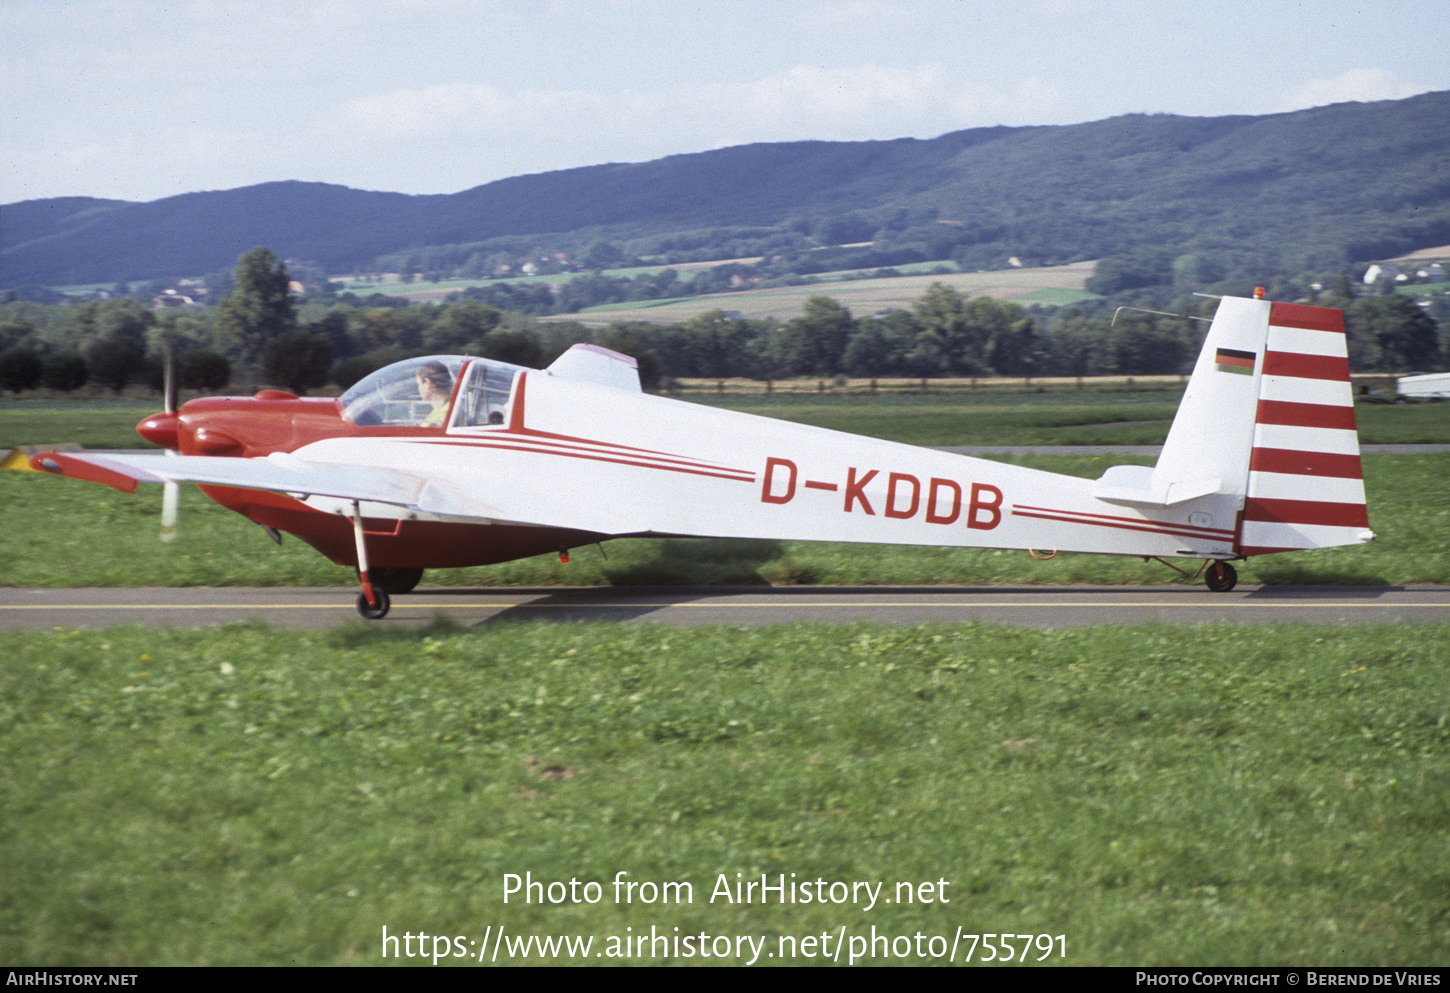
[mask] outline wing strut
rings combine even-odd
[[[351,500],[353,526],[356,548],[357,563],[362,591],[357,600],[357,609],[364,618],[372,620],[380,619],[386,615],[390,608],[389,597],[385,590],[375,587],[371,581],[365,543],[363,524],[359,501]]]

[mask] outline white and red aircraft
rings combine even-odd
[[[289,532],[361,575],[358,609],[367,618],[385,616],[391,595],[411,590],[426,569],[490,564],[624,536],[734,537],[1074,551],[1159,559],[1200,559],[1210,590],[1229,590],[1237,580],[1231,559],[1370,541],[1342,316],[1336,309],[1224,297],[1217,311],[1157,465],[1117,466],[1093,481],[646,395],[631,358],[591,345],[576,345],[544,371],[464,356],[418,357],[383,368],[335,398],[301,398],[268,389],[252,397],[203,398],[140,422],[142,437],[174,451],[150,454],[36,454],[33,467],[133,491],[138,482],[196,481],[217,502],[276,532]]]

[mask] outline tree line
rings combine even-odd
[[[911,377],[1048,376],[1186,373],[1196,359],[1205,326],[1193,319],[1114,310],[1132,294],[1061,308],[1030,308],[985,297],[970,297],[937,282],[906,308],[859,317],[830,296],[811,296],[799,317],[787,321],[746,319],[717,310],[672,325],[620,321],[599,329],[571,321],[541,321],[533,315],[464,297],[442,304],[367,305],[299,299],[290,292],[287,270],[271,251],[261,247],[241,256],[229,295],[215,306],[154,310],[131,298],[55,306],[17,301],[0,306],[0,388],[14,392],[40,387],[67,392],[91,383],[119,392],[131,383],[161,387],[163,355],[173,353],[181,386],[211,392],[236,382],[277,386],[299,394],[331,384],[343,388],[389,362],[420,353],[464,353],[541,368],[576,342],[587,340],[636,357],[646,388],[659,388],[673,378]],[[1439,323],[1405,295],[1353,298],[1347,278],[1317,302],[1345,308],[1353,371],[1425,371],[1450,365]],[[1211,316],[1213,300],[1149,298],[1147,304],[1193,317]]]

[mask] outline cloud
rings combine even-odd
[[[1432,88],[1408,82],[1383,68],[1360,68],[1347,71],[1335,77],[1309,80],[1284,94],[1277,108],[1286,111],[1352,101],[1365,102],[1402,99],[1428,91]]]
[[[870,64],[846,68],[797,65],[769,75],[736,83],[692,84],[654,90],[502,89],[488,84],[448,83],[354,99],[343,107],[343,116],[352,124],[381,138],[412,139],[452,135],[534,140],[545,138],[598,139],[602,134],[674,136],[677,145],[852,136],[868,132],[877,137],[928,136],[958,128],[1028,118],[1064,102],[1061,95],[1037,78],[1029,78],[1011,87],[995,88],[956,81],[940,62],[902,68]]]
[[[1067,95],[1040,77],[1033,76],[1025,79],[1012,88],[1005,90],[979,86],[963,88],[951,100],[955,115],[963,120],[981,123],[1011,123],[1034,122],[1057,117],[1069,103]]]
[[[473,131],[492,129],[505,122],[509,116],[520,117],[522,109],[518,97],[511,98],[495,87],[485,84],[452,83],[434,85],[418,89],[405,89],[349,101],[342,109],[343,115],[357,125],[379,135],[405,138],[464,130]]]
[[[800,119],[839,123],[863,116],[869,118],[885,114],[909,118],[917,117],[947,96],[943,68],[936,63],[905,69],[889,68],[873,65],[836,69],[799,65],[773,75],[745,83],[701,88],[686,96],[690,103],[697,100],[705,112],[734,114],[777,121]]]

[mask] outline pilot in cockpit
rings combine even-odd
[[[416,372],[418,391],[422,400],[432,405],[432,409],[421,422],[421,426],[438,427],[443,425],[452,391],[453,382],[451,374],[443,363],[436,361],[429,361],[419,366]]]

